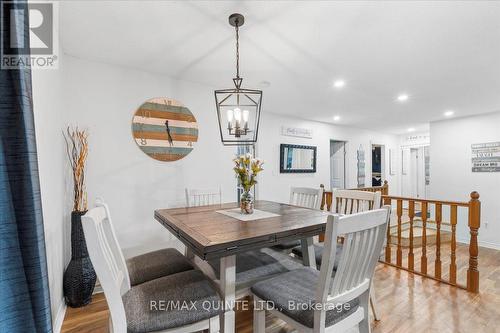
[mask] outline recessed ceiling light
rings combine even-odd
[[[445,112],[444,111],[444,116],[449,117],[453,116],[454,115],[454,111],[450,110],[449,110]]]
[[[414,132],[415,130],[415,128],[408,128],[407,131],[410,132]]]
[[[337,115],[333,117],[334,122],[335,121],[339,121],[340,120],[340,116],[338,115]]]
[[[333,86],[336,88],[341,88],[345,86],[345,81],[341,80],[336,80],[335,82],[334,80]]]
[[[406,94],[401,94],[397,96],[397,100],[401,102],[406,102],[409,98],[410,97]]]

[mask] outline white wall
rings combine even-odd
[[[69,258],[69,254],[66,250],[69,221],[64,219],[64,185],[63,168],[65,160],[63,138],[62,134],[64,109],[63,88],[63,71],[64,65],[60,56],[59,70],[46,70],[34,69],[32,73],[35,127],[37,143],[39,173],[45,233],[46,249],[52,316],[55,320],[63,305],[62,280],[64,269]]]
[[[481,197],[482,207],[482,224],[479,233],[480,245],[500,248],[500,207],[499,203],[500,193],[500,173],[472,173],[471,168],[471,144],[478,143],[500,141],[500,112],[490,114],[431,123],[430,130],[431,141],[430,158],[430,174],[431,180],[430,197],[438,199],[468,201],[470,192],[478,191]],[[462,227],[458,229],[460,240],[468,240],[468,229],[462,226],[466,223],[466,219],[461,219]]]
[[[134,255],[145,251],[180,244],[153,218],[155,209],[183,205],[185,201],[184,191],[185,187],[208,187],[221,185],[225,202],[235,200],[235,179],[232,172],[232,161],[234,148],[225,147],[221,144],[214,107],[213,91],[209,87],[183,82],[178,82],[164,76],[79,59],[67,56],[65,79],[68,103],[68,123],[88,129],[90,147],[86,179],[90,204],[97,197],[103,197],[110,207],[119,242],[124,249],[126,255]],[[183,102],[192,112],[199,122],[199,140],[190,154],[178,162],[159,162],[145,155],[136,145],[132,137],[131,124],[132,117],[139,106],[148,99],[155,97],[171,97]]]
[[[371,182],[371,144],[380,144],[385,145],[386,152],[385,156],[386,174],[384,178],[388,180],[391,194],[395,195],[399,194],[399,184],[398,175],[389,175],[389,149],[399,150],[399,137],[395,135],[385,134],[363,129],[344,126],[339,126],[277,115],[263,112],[257,149],[257,155],[265,160],[265,170],[261,175],[259,182],[260,186],[258,192],[259,198],[284,202],[289,201],[289,190],[291,186],[317,187],[323,183],[328,190],[330,186],[330,139],[347,141],[346,169],[347,175],[346,184],[347,188],[357,187],[357,150],[361,144],[365,151],[366,164],[365,168],[367,187]],[[279,151],[281,143],[317,146],[317,173],[299,173],[279,174]],[[281,126],[313,129],[313,139],[281,136]]]

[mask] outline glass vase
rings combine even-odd
[[[254,200],[252,194],[248,191],[244,191],[241,196],[240,203],[241,214],[253,214],[254,210]]]

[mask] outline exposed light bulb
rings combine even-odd
[[[444,116],[449,117],[453,116],[454,115],[454,111],[450,110],[449,110],[445,112],[444,111]]]
[[[334,122],[335,121],[339,121],[340,120],[340,116],[338,115],[337,115],[333,117]]]
[[[234,111],[234,116],[236,123],[236,127],[239,127],[241,120],[241,110],[239,108],[235,108]]]
[[[229,123],[231,123],[233,119],[233,110],[228,110],[227,113],[227,119]]]
[[[242,116],[243,114],[243,120],[244,122],[248,122],[249,116],[249,111],[247,110],[243,110]]]

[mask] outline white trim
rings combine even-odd
[[[61,331],[64,320],[67,307],[64,301],[64,299],[61,299],[60,302],[55,318],[53,322],[53,332],[56,333],[60,333]]]
[[[489,249],[500,250],[500,244],[498,243],[487,241],[478,240],[478,246],[481,247],[487,248]],[[457,243],[460,243],[464,245],[469,245],[469,243],[470,239],[457,238]]]

